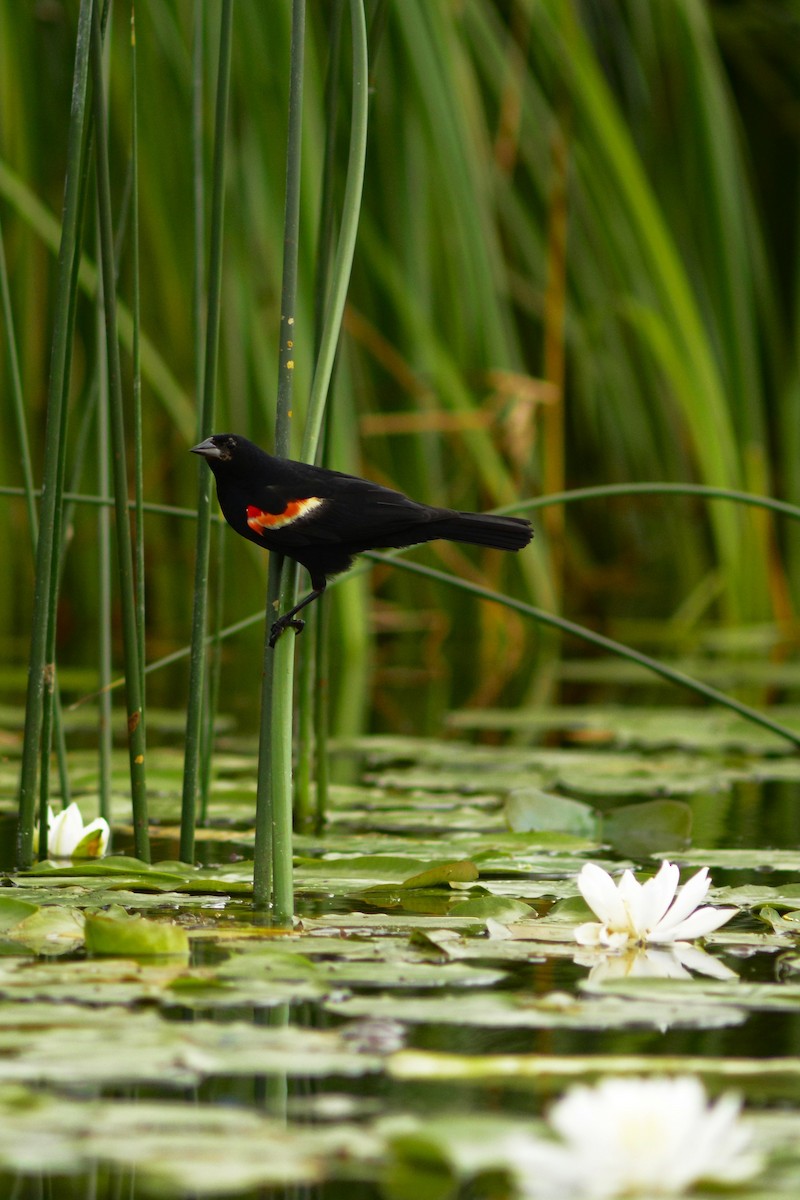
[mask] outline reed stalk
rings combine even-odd
[[[198,464],[198,495],[192,630],[192,644],[186,730],[181,822],[180,855],[184,862],[193,862],[198,782],[200,777],[205,676],[212,476],[204,462]],[[212,200],[208,295],[202,401],[198,415],[196,435],[201,441],[212,433],[215,403],[221,300],[223,224],[224,212],[225,145],[229,94],[233,0],[223,0],[220,15],[220,34],[216,105],[214,153],[212,173]]]
[[[122,622],[123,651],[125,667],[128,741],[135,852],[145,863],[150,861],[145,758],[146,745],[144,704],[142,690],[143,671],[140,662],[135,573],[129,514],[125,424],[119,345],[117,333],[114,241],[111,208],[108,148],[103,71],[103,51],[100,12],[95,6],[92,19],[91,48],[100,249],[110,401],[109,426],[111,437],[118,569]]]
[[[292,748],[293,638],[282,637],[273,651],[269,646],[270,630],[275,617],[275,598],[281,612],[294,603],[296,572],[280,555],[270,555],[268,575],[258,767],[254,868],[254,902],[257,910],[271,909],[275,924],[291,923],[293,912],[292,856]],[[290,457],[293,383],[299,331],[296,323],[298,243],[300,204],[302,112],[306,0],[293,0],[290,54],[290,76],[287,139],[285,204],[278,378],[274,453],[280,457]]]
[[[80,0],[67,155],[67,162],[46,420],[43,483],[44,492],[40,509],[24,738],[19,791],[19,817],[17,837],[17,865],[22,868],[30,866],[33,859],[33,832],[37,769],[43,727],[45,692],[55,665],[47,662],[48,631],[53,619],[53,579],[58,569],[58,520],[62,499],[58,486],[59,473],[63,477],[64,442],[66,405],[66,365],[68,361],[75,276],[73,269],[78,254],[81,171],[81,152],[86,116],[86,99],[93,6],[91,0]]]

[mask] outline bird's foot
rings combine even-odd
[[[305,623],[301,618],[293,617],[287,615],[276,620],[271,628],[269,641],[268,644],[270,648],[274,648],[280,636],[286,629],[291,628],[298,634],[304,629]]]

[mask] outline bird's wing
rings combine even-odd
[[[248,508],[247,523],[254,532],[278,534],[293,545],[310,545],[322,543],[359,543],[365,539],[370,540],[377,534],[385,536],[425,521],[429,510],[401,494],[356,477],[337,475],[334,486],[324,476],[312,482],[319,486],[266,485],[259,488],[256,502]]]

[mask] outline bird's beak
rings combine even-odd
[[[222,458],[222,453],[220,449],[214,442],[211,437],[191,448],[190,452],[201,455],[206,458]]]

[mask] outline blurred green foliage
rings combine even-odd
[[[800,126],[800,4],[766,2],[543,0],[392,0],[376,7],[368,163],[359,240],[331,408],[330,466],[369,475],[430,502],[477,510],[563,487],[633,480],[689,480],[762,492],[800,502],[800,392],[797,366],[797,145]],[[538,516],[535,547],[516,559],[439,544],[417,552],[429,561],[606,629],[624,618],[711,620],[733,626],[790,621],[800,582],[798,531],[725,504],[659,497],[596,502]],[[217,20],[215,6],[163,0],[137,7],[145,493],[149,500],[185,506],[194,503],[196,465],[186,452],[194,434],[193,247],[191,44],[197,13],[206,25],[205,134],[210,162]],[[333,728],[429,728],[447,706],[519,702],[532,694],[538,637],[516,617],[381,567],[333,589]],[[235,8],[218,424],[270,445],[277,364],[290,8],[286,1],[238,0]],[[74,0],[0,5],[0,209],[34,462],[40,464],[77,6]],[[298,449],[313,364],[313,285],[324,133],[329,4],[310,0],[307,51],[294,424]],[[190,521],[154,514],[146,525],[148,659],[188,643],[194,539]],[[0,627],[9,694],[23,685],[33,575],[22,499],[0,497]],[[98,620],[96,511],[77,507],[71,527],[60,613],[59,656],[67,667],[94,663]],[[119,299],[130,302],[126,188],[130,150],[130,12],[118,1],[110,25],[110,109],[113,200],[123,233]],[[69,435],[73,458],[97,369],[93,218],[87,221],[82,298],[77,316]],[[222,705],[255,722],[261,632],[257,625],[226,648]],[[265,559],[229,535],[224,624],[256,611],[263,602]],[[4,342],[0,346],[0,480],[21,485]],[[148,681],[152,699],[184,705],[185,675],[180,666]],[[345,53],[338,120],[340,177],[346,157],[349,85]],[[94,454],[71,486],[96,491]],[[123,368],[130,391],[129,324],[122,313]]]

